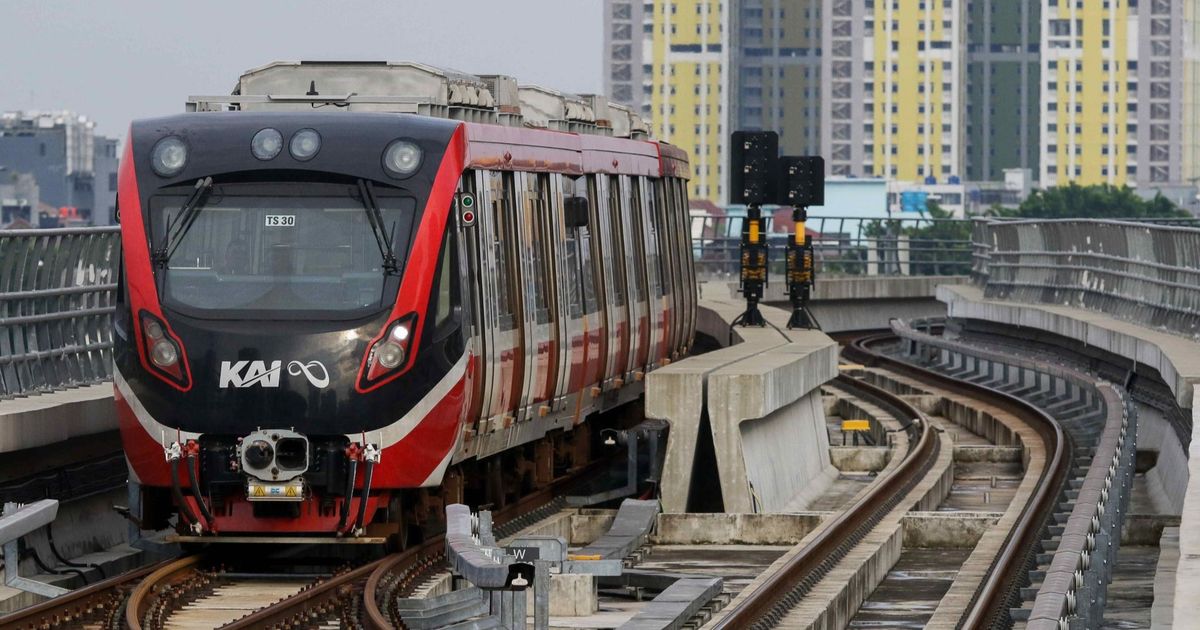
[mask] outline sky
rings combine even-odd
[[[70,110],[96,121],[98,134],[123,137],[132,119],[182,112],[188,95],[229,94],[242,71],[278,60],[365,60],[416,61],[477,74],[508,74],[524,82],[576,93],[602,92],[602,0],[322,0],[204,0],[197,2],[134,0],[0,0],[0,110]]]

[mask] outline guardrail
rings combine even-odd
[[[1103,619],[1107,595],[1131,498],[1136,459],[1137,408],[1124,389],[1069,366],[968,345],[919,331],[920,323],[909,324],[893,320],[892,329],[904,342],[902,353],[922,363],[938,366],[960,378],[1013,393],[1053,415],[1071,436],[1078,463],[1086,464],[1085,472],[1070,479],[1058,506],[1058,514],[1044,525],[1042,546],[1048,558],[1044,579],[1028,610],[1027,628],[1043,630],[1097,627]],[[1057,536],[1056,548],[1046,545]]]
[[[973,246],[971,237],[972,221],[963,219],[824,217],[810,215],[806,225],[813,244],[815,268],[818,274],[857,275],[905,275],[942,276],[965,275],[971,271]],[[703,279],[736,278],[740,268],[740,237],[744,216],[691,216],[691,230],[697,274]],[[792,226],[775,226],[773,217],[767,216],[767,240],[769,251],[769,272],[781,278],[784,271],[787,241]]]
[[[1038,220],[1004,221],[976,220],[972,232],[973,251],[972,274],[975,282],[984,288],[985,297],[1073,306],[1102,312],[1118,318],[1195,337],[1200,336],[1200,228],[1157,222],[1078,220]]]
[[[94,383],[112,378],[112,343],[111,316],[114,309],[117,265],[120,252],[119,227],[0,231],[0,399]]]

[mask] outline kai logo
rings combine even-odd
[[[282,370],[282,361],[267,362],[258,360],[252,361],[243,360],[234,362],[222,361],[220,371],[219,388],[248,388],[256,385],[265,388],[278,388]],[[326,388],[329,384],[329,373],[320,361],[311,361],[304,363],[292,360],[288,365],[288,373],[292,376],[298,376],[302,374],[311,385],[318,388]]]

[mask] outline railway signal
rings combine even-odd
[[[736,131],[731,136],[731,202],[747,204],[747,216],[742,229],[740,252],[741,265],[739,290],[747,299],[747,309],[734,323],[746,326],[765,326],[766,322],[758,308],[768,282],[769,251],[766,240],[766,227],[761,208],[762,204],[771,203],[792,206],[795,232],[789,235],[786,262],[786,276],[792,309],[787,328],[820,328],[807,306],[814,280],[813,251],[811,241],[805,230],[808,206],[823,205],[824,181],[824,162],[821,156],[778,156],[778,134],[768,131]]]

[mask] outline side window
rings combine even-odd
[[[593,230],[598,229],[595,222],[589,221],[589,225],[579,228],[579,234],[581,245],[581,267],[583,271],[583,295],[585,311],[589,314],[599,312],[597,285],[599,281],[595,267],[595,258],[593,254]],[[596,216],[595,211],[597,204],[597,189],[595,177],[585,175],[577,180],[577,194],[583,196],[588,200],[589,210],[589,216]]]
[[[531,240],[534,269],[534,298],[536,323],[543,324],[550,321],[549,287],[552,280],[547,253],[549,242],[546,225],[551,205],[549,174],[537,174],[534,189],[528,206],[530,210]]]
[[[614,294],[609,298],[612,304],[619,307],[626,305],[625,248],[623,221],[621,210],[621,198],[620,177],[609,175],[608,180],[608,210],[612,243],[610,249],[614,274]]]
[[[670,287],[673,282],[672,276],[670,271],[672,267],[670,261],[674,258],[672,242],[675,232],[668,217],[667,201],[664,195],[664,179],[651,182],[652,208],[650,213],[651,231],[651,236],[656,241],[658,249],[657,258],[659,273],[658,296],[664,296],[671,292]]]
[[[498,326],[500,330],[512,330],[515,326],[513,307],[511,268],[506,243],[513,242],[511,219],[515,191],[512,172],[491,172],[487,174],[492,194],[492,206],[494,231],[491,245],[496,263],[497,301]]]
[[[448,225],[442,246],[442,255],[439,263],[436,305],[434,316],[434,325],[439,331],[451,320],[452,310],[453,290],[452,279],[456,276],[457,260],[454,244],[452,225]]]
[[[566,259],[564,268],[567,279],[567,297],[570,317],[575,318],[580,317],[583,312],[582,294],[584,281],[580,249],[582,238],[580,233],[582,228],[565,226],[565,239]],[[562,176],[563,205],[564,213],[570,199],[578,196],[576,180],[568,176]]]
[[[633,257],[637,261],[647,261],[647,254],[645,250],[645,233],[643,199],[641,193],[643,181],[641,177],[630,177],[629,213],[631,218],[631,241]],[[639,303],[647,300],[646,274],[640,264],[634,274],[634,283],[635,298]]]

